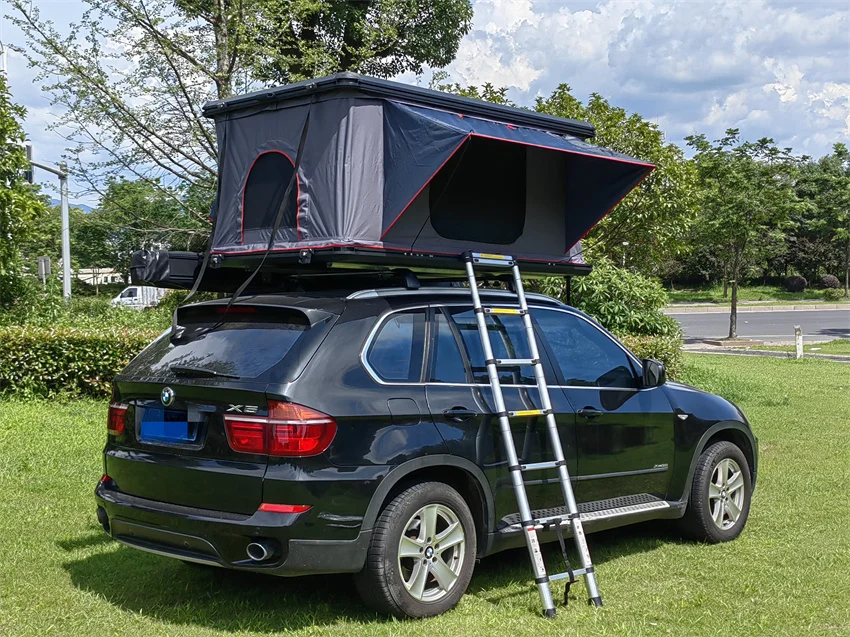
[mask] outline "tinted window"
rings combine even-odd
[[[486,315],[493,353],[496,358],[529,358],[530,354],[522,320],[519,315]],[[474,311],[457,309],[450,312],[463,341],[473,372],[474,382],[489,384],[489,380]],[[507,384],[519,384],[536,385],[533,368],[529,366],[512,368],[500,368],[500,382]]]
[[[550,310],[535,310],[534,315],[552,350],[567,385],[598,387],[636,387],[636,380],[630,360],[622,348],[603,332],[588,322],[574,315]]]
[[[134,376],[175,377],[173,366],[189,367],[244,378],[256,378],[277,365],[272,380],[281,380],[306,356],[311,355],[325,331],[326,321],[311,326],[303,313],[286,310],[266,311],[228,317],[224,323],[218,324],[218,314],[210,314],[208,308],[205,313],[193,312],[194,316],[181,318],[180,324],[186,328],[184,337],[173,342],[168,331],[140,354],[131,364],[127,371]]]
[[[243,230],[269,228],[273,227],[287,187],[293,175],[294,165],[287,155],[279,152],[270,151],[260,155],[255,161],[248,176],[245,187],[243,205]],[[296,228],[297,200],[297,183],[292,188],[284,217],[280,228]]]
[[[454,383],[467,383],[468,381],[462,355],[451,327],[445,315],[440,312],[436,314],[435,333],[432,346],[433,350],[433,363],[429,381],[433,382]]]
[[[367,354],[368,363],[381,379],[391,382],[420,382],[422,369],[424,346],[425,314],[424,310],[393,314],[381,326]]]

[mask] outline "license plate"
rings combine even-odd
[[[195,441],[197,436],[197,421],[193,422],[189,420],[189,416],[186,411],[171,410],[155,407],[144,407],[142,411],[142,416],[139,425],[139,437],[142,442],[190,443]]]

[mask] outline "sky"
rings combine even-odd
[[[658,124],[670,142],[683,144],[684,137],[700,131],[715,140],[728,128],[740,128],[745,139],[772,137],[781,147],[791,146],[796,153],[817,157],[829,153],[835,141],[850,143],[850,0],[695,0],[676,2],[657,0],[558,1],[554,0],[474,0],[474,25],[461,44],[456,60],[446,69],[453,80],[465,84],[491,84],[510,87],[509,95],[519,105],[532,105],[536,96],[546,96],[561,83],[567,83],[582,101],[593,92]],[[59,114],[18,52],[9,52],[9,81],[16,100],[29,110],[25,128],[34,145],[36,160],[57,161],[66,145],[60,134],[47,129]],[[32,0],[45,18],[52,19],[58,26],[79,18],[85,6],[80,0]],[[6,44],[26,46],[22,34],[3,17],[0,38]],[[76,196],[78,202],[97,203],[92,196]],[[416,78],[407,74],[400,80],[414,82]],[[0,0],[0,15],[9,8]],[[43,172],[44,184],[54,184]]]

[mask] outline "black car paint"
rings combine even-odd
[[[98,485],[95,499],[108,515],[110,533],[127,544],[180,557],[282,575],[358,571],[362,566],[373,525],[385,500],[401,485],[422,476],[464,481],[480,526],[480,555],[522,544],[522,535],[500,532],[500,521],[516,509],[492,408],[491,389],[483,385],[381,384],[368,372],[360,357],[365,341],[385,314],[407,308],[467,304],[462,296],[431,290],[355,300],[261,297],[249,302],[321,309],[336,316],[321,340],[285,382],[270,383],[219,378],[133,378],[132,364],[115,381],[115,399],[127,403],[158,396],[165,383],[175,389],[179,400],[204,405],[210,424],[199,447],[153,445],[139,442],[133,430],[108,441],[104,452],[106,473],[112,480]],[[736,436],[751,447],[745,450],[755,479],[758,446],[741,411],[725,399],[670,381],[660,387],[619,391],[552,387],[550,391],[578,500],[587,501],[635,492],[653,493],[670,501],[671,509],[587,525],[590,531],[656,517],[679,517],[684,511],[696,460],[712,436]],[[309,458],[279,458],[237,453],[229,448],[220,419],[234,405],[257,405],[261,416],[269,399],[291,401],[333,415],[339,430],[326,453]],[[532,461],[548,451],[541,426],[519,421],[512,423],[518,450],[526,444]],[[280,542],[281,555],[269,564],[252,563],[245,555],[245,545],[260,537]],[[562,504],[558,484],[539,476],[545,482],[528,490],[534,509]],[[537,401],[536,388],[508,387],[505,393],[509,407],[524,408]],[[258,512],[260,502],[311,505],[308,511],[296,515]],[[557,302],[534,297],[532,303],[584,315]],[[574,412],[588,405],[605,413],[588,421]],[[459,406],[475,414],[460,421],[442,412]],[[556,368],[547,360],[547,376],[557,383]],[[640,412],[652,411],[650,420],[640,419]]]

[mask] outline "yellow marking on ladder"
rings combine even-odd
[[[489,308],[488,313],[494,314],[517,315],[521,313],[519,309],[507,308]]]
[[[480,258],[498,260],[510,260],[509,256],[504,255],[485,253],[481,253],[477,256]]]
[[[526,410],[513,412],[513,415],[518,417],[541,415],[543,414],[543,410],[535,409],[533,410]]]

